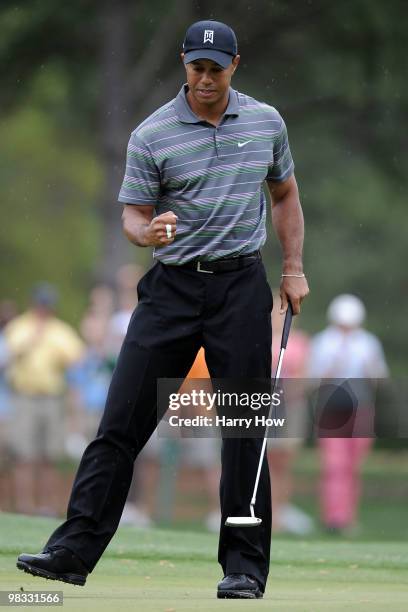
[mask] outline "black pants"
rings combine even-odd
[[[67,519],[51,536],[45,548],[64,546],[76,554],[91,572],[117,529],[132,478],[134,460],[147,442],[157,425],[156,387],[158,378],[185,378],[200,347],[204,347],[208,367],[212,378],[271,377],[271,319],[272,297],[262,262],[259,260],[238,271],[211,274],[157,264],[143,277],[138,286],[139,303],[132,316],[111,383],[104,413],[96,437],[85,450],[77,473],[68,507]],[[222,473],[220,485],[220,499],[222,515],[218,559],[225,573],[247,573],[255,576],[265,586],[269,568],[271,517],[271,502],[269,472],[266,458],[262,468],[256,505],[256,515],[262,518],[262,524],[254,528],[233,528],[223,526],[228,515],[247,515],[257,468],[262,439],[225,439],[222,444]]]

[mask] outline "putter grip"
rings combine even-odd
[[[293,312],[292,306],[290,302],[288,302],[288,305],[285,317],[284,326],[282,335],[281,348],[287,349],[286,348],[288,339],[292,320]]]

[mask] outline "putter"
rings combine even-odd
[[[262,519],[255,516],[254,509],[262,465],[265,453],[269,429],[269,424],[266,428],[263,440],[254,487],[252,497],[249,508],[250,510],[250,516],[228,516],[225,522],[225,525],[231,527],[256,527],[262,523]],[[293,315],[292,305],[289,301],[288,303],[282,335],[281,344],[277,368],[272,390],[272,396],[275,390],[276,384],[280,377],[283,358],[286,348]],[[273,405],[271,401],[268,418],[271,418],[273,407]]]

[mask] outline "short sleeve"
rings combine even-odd
[[[119,202],[138,205],[156,205],[160,192],[160,174],[150,151],[144,142],[133,132],[129,141],[127,151],[126,169],[125,174],[118,198]]]
[[[271,181],[281,182],[289,178],[293,174],[294,168],[294,164],[290,150],[286,126],[284,121],[281,117],[281,123],[279,131],[273,143],[273,159],[271,164],[269,165],[266,180]]]

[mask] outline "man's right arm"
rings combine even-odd
[[[138,246],[144,247],[149,246],[160,247],[170,244],[174,241],[176,230],[177,217],[173,212],[169,211],[157,216],[153,217],[154,210],[154,206],[150,205],[137,205],[125,204],[122,215],[123,230],[129,241]],[[171,239],[167,235],[167,225],[171,225]]]

